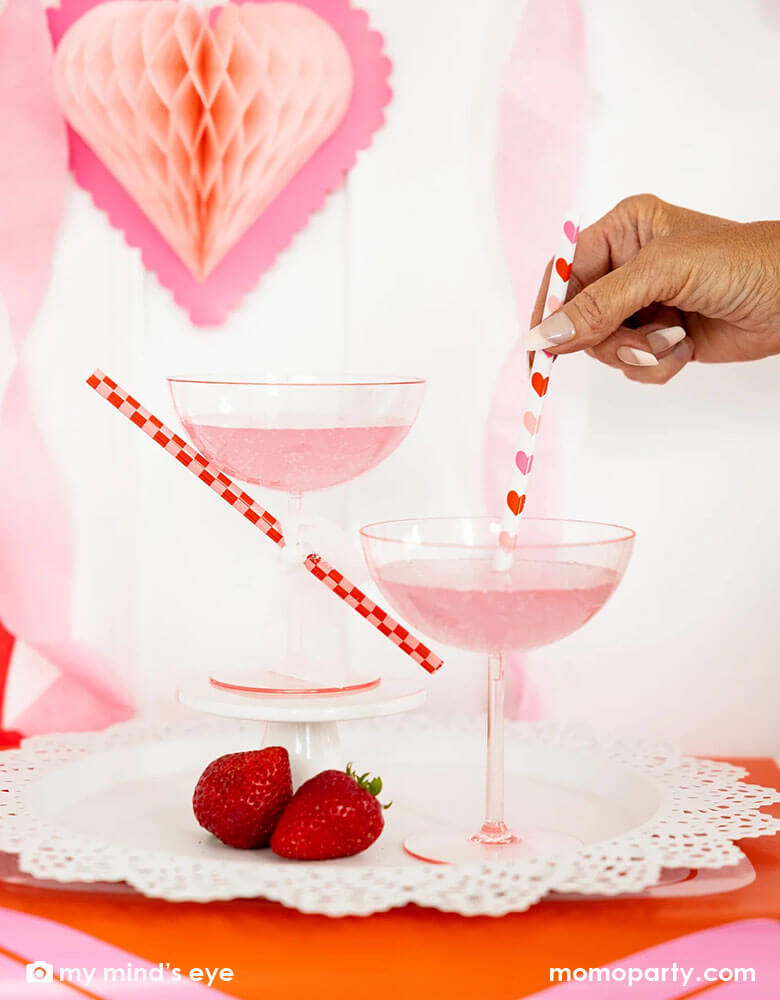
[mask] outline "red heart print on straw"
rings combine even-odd
[[[87,384],[175,459],[282,549],[285,545],[281,525],[275,518],[217,467],[174,432],[104,373],[97,369],[87,380]],[[433,652],[317,553],[310,553],[302,564],[307,571],[429,673],[435,673],[443,664],[443,659]]]
[[[496,571],[504,572],[510,570],[517,541],[518,523],[525,507],[534,454],[535,443],[539,430],[543,402],[548,390],[554,356],[538,349],[534,354],[526,406],[522,421],[519,446],[515,458],[510,489],[506,495],[498,547],[495,554],[493,566]],[[545,318],[564,303],[579,231],[579,225],[569,217],[563,224],[559,246],[546,295]]]
[[[519,515],[522,511],[525,505],[526,497],[525,495],[519,496],[515,490],[510,490],[507,496],[507,505],[515,516]]]

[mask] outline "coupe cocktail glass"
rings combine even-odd
[[[372,576],[388,601],[415,628],[443,643],[488,654],[486,817],[480,829],[474,834],[436,830],[411,836],[405,843],[406,851],[423,860],[442,863],[468,863],[513,854],[544,853],[571,845],[573,839],[555,832],[510,830],[504,821],[504,656],[511,651],[529,650],[555,642],[579,629],[605,604],[621,580],[633,549],[634,531],[614,525],[564,520],[523,518],[519,523],[513,562],[509,571],[495,570],[494,563],[501,526],[496,518],[428,518],[373,524],[361,529],[362,546]]]
[[[304,559],[299,543],[303,494],[345,483],[373,468],[390,455],[405,438],[418,414],[426,382],[420,378],[379,376],[227,378],[185,376],[168,378],[174,403],[189,438],[202,453],[232,477],[288,494],[287,515],[283,522],[288,560],[294,564],[297,552]],[[287,694],[320,694],[358,690],[378,684],[378,678],[346,671],[343,665],[324,664],[304,655],[301,600],[294,580],[288,588],[286,650],[281,662],[270,669],[235,675],[229,669],[210,679],[219,686],[253,692]]]

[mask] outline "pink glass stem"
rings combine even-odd
[[[487,757],[486,780],[486,818],[480,830],[471,837],[472,841],[484,845],[504,845],[518,841],[504,823],[504,703],[505,685],[503,656],[499,653],[490,653],[488,659]]]
[[[297,667],[301,664],[303,656],[303,640],[301,608],[298,581],[301,575],[298,566],[290,567],[286,592],[286,643],[285,658],[289,673],[295,675]],[[300,492],[288,493],[287,518],[284,525],[285,538],[290,551],[297,551],[300,544],[300,530],[303,496]]]

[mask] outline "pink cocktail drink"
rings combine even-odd
[[[409,853],[423,860],[441,863],[489,860],[496,851],[524,854],[565,850],[573,847],[572,838],[558,832],[523,829],[519,837],[504,822],[504,654],[516,650],[528,650],[556,642],[583,626],[604,606],[620,582],[632,550],[634,531],[616,526],[575,521],[524,519],[520,522],[512,561],[508,569],[496,568],[501,523],[491,518],[430,518],[371,525],[360,531],[364,551],[371,573],[384,595],[410,624],[435,639],[462,649],[488,653],[488,688],[486,786],[486,818],[479,830],[470,836],[438,830],[409,837],[404,844]]]
[[[305,573],[294,568],[306,558],[300,528],[303,494],[347,483],[382,463],[406,437],[420,409],[426,382],[417,378],[385,376],[224,378],[186,376],[169,379],[173,400],[187,434],[199,451],[231,477],[288,494],[288,509],[283,521],[286,560],[294,571],[286,573],[287,621],[284,655],[264,654],[265,669],[250,671],[221,664],[211,678],[213,684],[233,690],[273,694],[324,694],[354,691],[376,686],[380,681],[374,667],[353,669],[344,655],[325,656],[320,647],[306,649],[304,630],[306,595]]]
[[[389,456],[407,435],[412,424],[399,421],[363,426],[336,425],[328,426],[325,420],[313,426],[254,426],[250,416],[233,415],[228,426],[214,417],[184,420],[185,429],[197,447],[230,475],[273,489],[294,493],[320,490],[348,482],[376,466]]]
[[[379,570],[376,581],[401,615],[435,639],[461,649],[484,651],[528,650],[552,643],[575,631],[587,622],[611,596],[618,582],[618,575],[610,568],[578,562],[561,563],[535,559],[516,559],[508,572],[496,572],[489,558],[444,561],[420,559],[390,563]]]

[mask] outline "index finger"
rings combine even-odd
[[[621,238],[613,248],[612,240],[608,234],[609,223],[605,222],[612,213],[610,213],[579,233],[566,296],[567,301],[588,285],[621,264],[638,252],[639,244],[638,238],[631,244]],[[538,292],[531,319],[531,327],[538,325],[543,319],[553,260],[549,260]]]

